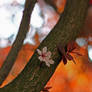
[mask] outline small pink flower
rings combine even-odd
[[[51,52],[49,50],[47,53],[47,47],[44,47],[41,52],[38,48],[37,51],[40,56],[38,58],[41,62],[45,62],[48,67],[50,67],[50,64],[54,64],[54,62],[51,58]]]

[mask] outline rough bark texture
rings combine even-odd
[[[23,42],[25,38],[28,31],[30,22],[30,18],[32,11],[33,8],[35,3],[36,3],[36,0],[26,0],[24,12],[23,10],[23,16],[20,26],[18,34],[15,41],[14,42],[10,51],[5,61],[4,62],[4,63],[0,70],[0,86],[2,83],[8,75],[13,65],[16,60],[18,53],[20,50],[23,44]]]
[[[58,52],[56,46],[57,48],[57,44],[60,43],[64,46],[70,41],[75,40],[75,39],[79,33],[85,18],[88,5],[89,0],[67,0],[67,2],[65,10],[59,21],[56,26],[55,26],[51,32],[44,41],[40,44],[39,49],[41,49],[46,46],[52,53],[52,58],[55,62],[56,63],[49,68],[44,64],[42,67],[38,67],[40,66],[40,61],[38,59],[38,55],[36,50],[33,56],[30,60],[28,64],[27,64],[25,68],[15,80],[8,85],[1,89],[0,88],[0,92],[40,92],[40,91],[46,84],[54,72],[56,68],[60,61],[61,57]]]

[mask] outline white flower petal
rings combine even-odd
[[[51,56],[51,52],[49,50],[46,54],[46,55],[49,59]]]
[[[48,62],[51,64],[54,64],[54,62],[51,58]]]
[[[42,61],[47,62],[47,59],[45,58],[42,59],[44,60]]]
[[[38,48],[37,51],[40,56],[42,53]]]
[[[48,67],[50,67],[50,64],[47,62],[45,62]]]
[[[44,47],[42,51],[42,53],[46,53],[47,51],[47,47]]]
[[[37,58],[41,61],[43,61],[43,57],[41,56],[40,56]]]
[[[48,62],[49,60],[48,56],[47,58],[46,56],[44,59],[45,62]]]

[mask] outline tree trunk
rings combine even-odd
[[[53,29],[49,35],[46,38],[40,45],[39,48],[40,50],[45,47],[47,47],[50,52],[51,50],[52,54],[52,58],[55,62],[54,64],[49,67],[47,67],[44,63],[41,68],[40,66],[40,62],[38,58],[39,55],[38,54],[36,50],[34,54],[32,57],[29,62],[24,69],[15,80],[8,85],[3,88],[0,89],[0,92],[40,92],[41,90],[46,84],[54,72],[57,66],[61,60],[61,56],[59,54],[57,50],[57,45],[60,44],[64,46],[66,46],[68,42],[69,42],[76,39],[76,38],[80,32],[80,28],[81,28],[84,22],[87,11],[88,4],[89,0],[67,0],[67,2],[64,13],[61,15],[60,19],[57,24]]]

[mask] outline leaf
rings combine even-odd
[[[83,55],[77,52],[70,52],[79,56],[83,56]]]
[[[67,52],[72,52],[75,48],[76,50],[76,44],[73,40],[72,42],[69,42],[67,46]]]
[[[76,64],[75,60],[74,59],[71,55],[67,53],[66,56],[67,59],[70,60],[71,60]]]
[[[58,50],[61,55],[65,56],[65,51],[64,47],[60,44],[58,44],[57,47]]]
[[[64,65],[67,64],[67,58],[66,60],[65,56],[62,56],[63,61]]]

